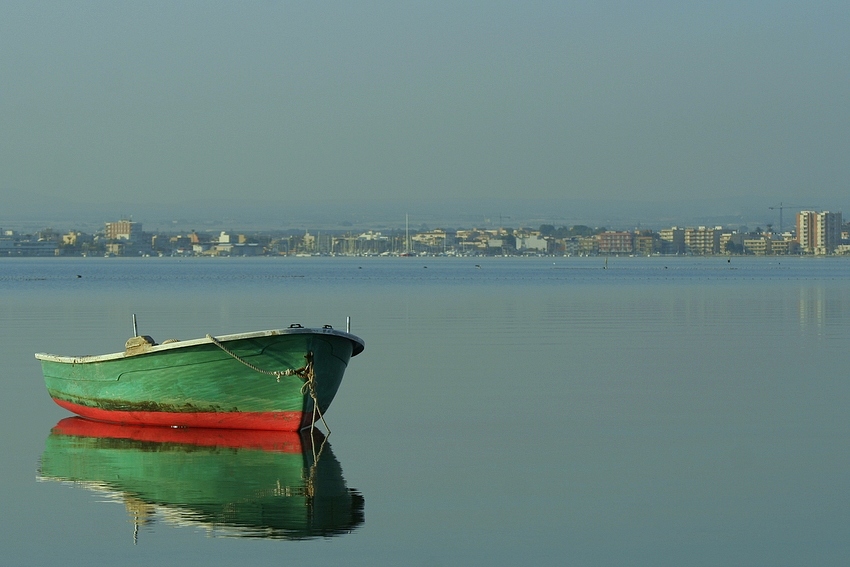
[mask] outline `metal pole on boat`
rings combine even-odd
[[[136,314],[132,314],[133,330],[133,335],[134,337],[138,336]]]
[[[350,316],[347,316],[346,319],[346,332],[349,333],[350,333],[351,325],[351,320]]]

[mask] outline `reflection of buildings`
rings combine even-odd
[[[841,213],[806,211],[801,211],[797,216],[797,238],[803,253],[822,255],[833,253],[841,241],[841,233],[842,217]]]
[[[823,326],[826,318],[826,302],[823,288],[813,287],[811,288],[801,288],[798,300],[798,311],[799,323],[801,328],[808,328],[812,327],[819,328]]]
[[[826,335],[844,340],[846,336],[846,328],[843,323],[843,317],[850,307],[847,302],[847,297],[842,288],[821,285],[801,287],[797,299],[797,309],[798,323],[801,330],[821,336]]]
[[[265,431],[216,430],[192,428],[138,427],[99,423],[73,417],[59,421],[47,438],[39,467],[39,479],[64,481],[106,494],[110,498],[124,503],[137,528],[158,518],[176,526],[201,526],[212,535],[274,539],[303,539],[346,534],[363,523],[363,497],[347,487],[340,466],[321,432],[290,433]]]

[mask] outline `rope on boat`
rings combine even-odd
[[[319,417],[330,435],[331,431],[319,407],[315,384],[315,374],[313,366],[313,357],[312,352],[308,352],[306,365],[297,369],[289,369],[281,371],[269,371],[256,366],[241,357],[229,349],[217,339],[208,333],[206,337],[216,346],[239,362],[251,369],[259,373],[276,377],[276,382],[280,382],[280,377],[297,376],[305,381],[301,389],[301,395],[310,395],[313,401],[313,409],[310,429],[312,433],[316,423],[316,417]]]
[[[262,369],[252,364],[239,356],[230,350],[216,338],[208,334],[205,336],[218,347],[226,353],[247,367],[259,373],[276,377],[276,381],[280,382],[280,377],[297,376],[307,381],[311,380],[312,370],[312,361],[310,358],[306,366],[296,369],[289,369],[282,371],[270,371]]]
[[[310,353],[308,360],[308,377],[300,390],[302,395],[309,394],[313,401],[313,410],[311,422],[311,436],[315,426],[317,414],[321,420],[330,435],[331,431],[319,407],[317,395],[315,387],[315,374],[313,370],[312,359],[312,353]]]

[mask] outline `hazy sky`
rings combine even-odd
[[[850,1],[642,1],[638,2],[503,1],[211,2],[42,2],[6,0],[0,4],[0,196],[6,209],[34,196],[56,194],[76,203],[192,200],[233,196],[262,205],[288,200],[331,199],[447,201],[462,198],[592,198],[645,201],[755,195],[774,202],[816,200],[821,207],[839,210],[850,202]]]

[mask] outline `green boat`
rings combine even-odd
[[[292,432],[132,426],[110,424],[71,417],[60,421],[47,437],[38,468],[38,480],[64,482],[94,491],[110,500],[124,503],[134,527],[134,538],[138,537],[139,528],[161,521],[169,525],[200,528],[215,537],[246,537],[276,539],[304,539],[347,534],[364,522],[364,499],[358,492],[347,487],[340,465],[319,429]]]
[[[288,328],[235,334],[181,341],[171,340],[158,344],[149,337],[136,335],[126,342],[125,351],[106,355],[69,357],[38,353],[34,356],[41,362],[47,390],[57,404],[82,417],[112,423],[191,427],[297,431],[314,425],[326,412],[338,389],[350,358],[364,351],[364,341],[354,335],[330,327],[310,328],[293,325]]]

